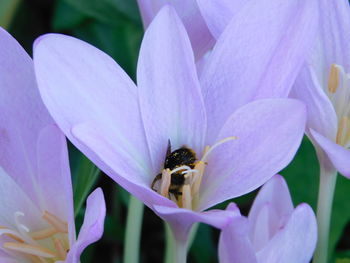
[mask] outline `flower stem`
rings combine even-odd
[[[165,229],[166,245],[164,258],[164,262],[167,263],[172,263],[173,261],[173,246],[174,239],[173,239],[171,230],[169,225],[165,222],[164,225]]]
[[[328,245],[329,237],[330,225],[332,210],[332,206],[335,188],[337,175],[337,171],[333,167],[329,168],[324,165],[320,161],[320,181],[318,197],[317,212],[318,234],[318,240],[316,249],[313,260],[313,263],[328,263]]]
[[[165,223],[166,235],[166,251],[165,255],[164,260],[165,263],[186,263],[187,259],[187,249],[188,243],[186,239],[186,241],[178,240],[175,237],[171,228],[169,224]]]
[[[174,239],[173,246],[173,251],[172,256],[173,254],[173,263],[186,263],[187,259],[187,242],[182,242],[178,240]]]
[[[139,263],[140,242],[142,223],[143,213],[144,207],[143,203],[138,200],[134,196],[130,195],[129,205],[128,209],[126,229],[125,238],[124,257],[123,262],[134,263]]]

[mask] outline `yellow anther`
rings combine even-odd
[[[57,252],[58,256],[61,260],[65,260],[66,256],[67,256],[67,252],[66,252],[62,243],[59,239],[55,238],[53,238],[54,245]]]
[[[207,163],[203,162],[204,161],[199,161],[195,166],[195,168],[194,169],[198,171],[198,173],[194,175],[193,181],[191,187],[191,189],[192,195],[196,195],[199,191],[200,186],[202,181],[202,178],[204,173],[205,167]]]
[[[64,233],[68,233],[68,227],[67,223],[59,219],[59,218],[47,211],[44,211],[44,213],[42,217],[44,219],[59,232]]]
[[[182,207],[188,209],[192,210],[192,198],[190,185],[186,184],[182,187]]]
[[[161,195],[165,197],[168,197],[169,193],[169,189],[171,182],[171,173],[169,169],[164,169],[162,172],[162,176],[160,188],[159,190]]]
[[[334,64],[332,64],[330,70],[328,82],[328,89],[330,93],[335,93],[339,85],[339,71],[338,67]]]
[[[337,135],[336,138],[336,143],[340,145],[344,146],[350,138],[350,121],[348,117],[343,117],[339,122]]]
[[[17,229],[12,229],[5,226],[0,226],[0,235],[9,237],[14,240],[10,242],[6,242],[2,244],[3,248],[9,251],[18,253],[25,258],[25,262],[40,263],[52,263],[59,260],[64,261],[67,255],[67,248],[69,248],[69,242],[67,238],[68,228],[68,224],[47,211],[44,211],[42,216],[51,226],[42,229],[38,231],[32,232],[30,228],[16,220]],[[24,215],[20,212],[16,212],[15,217],[22,216]],[[38,240],[38,243],[32,240]]]
[[[8,233],[3,234],[21,243],[22,243],[25,241],[22,239],[18,236],[14,234]],[[0,229],[10,230],[10,229],[4,226],[0,226]]]
[[[30,255],[28,255],[28,256],[31,261],[29,262],[38,263],[47,263],[47,260],[41,257]]]
[[[60,232],[55,228],[54,227],[50,227],[39,231],[38,231],[31,233],[31,237],[35,240],[40,240],[48,238]]]
[[[52,258],[56,257],[56,254],[50,250],[46,248],[39,246],[26,244],[22,243],[6,242],[3,245],[4,248],[14,251],[32,255],[40,257],[48,258]]]

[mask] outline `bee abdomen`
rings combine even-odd
[[[176,173],[172,174],[171,179],[171,185],[180,186],[184,184],[185,180],[185,179],[184,175],[179,172],[180,173]]]

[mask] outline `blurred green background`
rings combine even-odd
[[[58,32],[74,36],[90,43],[104,51],[115,59],[134,80],[135,75],[138,52],[143,33],[143,29],[137,6],[136,0],[0,0],[0,25],[9,31],[24,47],[31,54],[33,40],[42,34],[50,32]],[[90,246],[84,253],[82,259],[82,263],[99,262],[111,262],[116,263],[122,261],[123,243],[128,200],[128,194],[102,173],[87,159],[71,145],[69,145],[74,188],[77,229],[82,223],[85,199],[92,189],[98,186],[103,188],[107,203],[107,216],[105,224],[105,232],[101,241]],[[315,209],[317,197],[319,167],[314,150],[309,140],[305,137],[303,143],[293,162],[281,173],[287,179],[295,206],[302,202],[307,202]],[[330,242],[331,246],[332,262],[342,263],[350,262],[350,206],[348,202],[350,194],[350,181],[340,176],[338,178],[333,211]],[[149,210],[145,209],[142,234],[141,262],[162,262],[164,247],[164,233],[162,221]],[[217,262],[217,243],[219,235],[218,231],[206,225],[200,225],[196,237],[189,254],[189,262],[206,263]],[[239,203],[243,214],[247,214],[256,193],[255,192],[232,201]],[[228,202],[217,207],[225,208]]]

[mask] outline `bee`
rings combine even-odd
[[[183,146],[175,151],[171,151],[171,144],[169,139],[168,146],[163,169],[173,170],[184,165],[189,167],[192,169],[194,168],[197,160],[195,152],[191,149],[185,146]],[[182,169],[178,171],[171,174],[171,181],[169,189],[169,193],[171,193],[177,198],[182,195],[182,186],[186,183],[185,176]],[[154,187],[157,181],[162,180],[162,175],[160,172],[154,179],[152,183],[151,188],[156,191]]]

